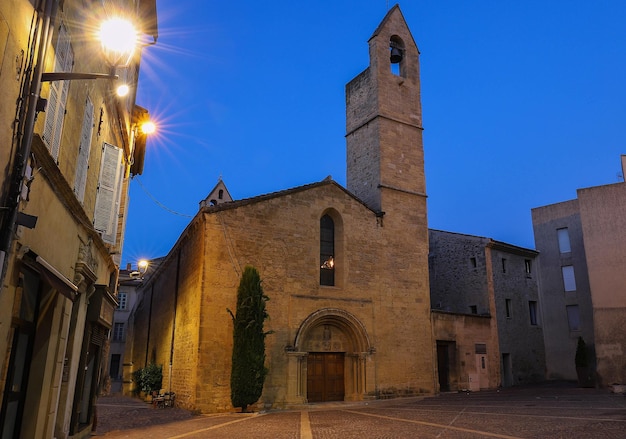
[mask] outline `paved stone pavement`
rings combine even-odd
[[[490,438],[513,439],[559,438],[574,439],[626,439],[626,397],[603,389],[581,389],[569,384],[560,383],[471,393],[448,393],[433,397],[400,399],[351,403],[308,404],[293,410],[248,414],[235,413],[196,415],[179,408],[154,409],[150,405],[135,399],[123,397],[102,397],[98,403],[98,423],[97,434],[109,438],[177,438],[217,438],[327,439],[340,437],[347,439],[395,439],[412,438],[469,439]]]

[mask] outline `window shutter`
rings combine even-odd
[[[93,125],[94,111],[94,106],[88,96],[86,102],[85,109],[81,131],[81,136],[77,161],[76,172],[74,186],[74,191],[79,201],[83,201],[84,197],[91,143]]]
[[[51,81],[43,136],[45,142],[53,158],[57,161],[59,153],[61,138],[62,127],[65,113],[65,107],[69,86],[69,81]],[[55,72],[68,72],[72,70],[73,60],[73,54],[68,33],[64,23],[59,26],[59,34],[56,47],[55,68]]]
[[[122,149],[104,142],[97,198],[96,203],[94,219],[94,228],[101,233],[104,242],[114,245],[117,231],[117,219],[119,211],[119,206],[123,175]]]

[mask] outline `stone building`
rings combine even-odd
[[[433,312],[433,331],[437,349],[439,386],[441,390],[476,390],[537,382],[545,379],[545,358],[535,262],[538,252],[486,238],[436,230],[429,230],[430,252],[429,258],[431,301]]]
[[[90,37],[98,21],[107,17],[112,2],[86,2],[78,0],[2,0],[0,5],[0,213],[0,389],[2,396],[0,411],[1,437],[48,438],[82,437],[90,433],[101,376],[106,368],[107,340],[112,321],[119,262],[127,204],[127,191],[130,175],[141,172],[143,136],[136,136],[136,122],[147,113],[135,105],[134,92],[123,98],[114,97],[114,79],[94,79],[93,74],[109,74],[113,60],[97,56],[101,44]],[[155,0],[114,1],[120,10],[138,18],[136,25],[147,42],[157,38]],[[141,54],[136,51],[128,66],[117,70],[135,91]]]
[[[360,400],[369,398],[432,394],[436,391],[428,279],[428,239],[423,151],[418,49],[398,6],[393,6],[369,40],[370,66],[347,85],[347,190],[330,178],[314,183],[248,199],[219,203],[209,196],[157,270],[142,286],[140,299],[133,313],[133,344],[128,348],[135,370],[151,362],[164,365],[163,388],[176,392],[177,403],[206,412],[232,410],[229,387],[232,346],[232,322],[226,308],[235,309],[239,279],[246,264],[258,268],[268,297],[266,330],[274,331],[266,338],[266,363],[269,370],[260,404],[266,407],[284,407],[309,401]]]
[[[540,289],[545,325],[545,337],[548,377],[558,379],[577,379],[574,360],[578,336],[582,337],[594,356],[598,385],[626,384],[626,340],[623,327],[626,320],[626,271],[624,265],[626,254],[626,183],[621,183],[578,189],[576,199],[531,209],[536,248],[540,253]],[[626,170],[626,156],[622,156],[622,170]]]

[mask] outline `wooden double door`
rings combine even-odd
[[[343,401],[345,396],[344,373],[345,356],[344,353],[327,353],[309,353],[307,359],[307,401],[309,402]]]

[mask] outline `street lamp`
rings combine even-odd
[[[104,57],[111,69],[111,73],[86,73],[64,72],[56,72],[42,73],[41,78],[42,82],[52,81],[71,80],[110,79],[118,79],[119,77],[114,73],[117,67],[127,66],[131,60],[138,42],[138,34],[131,22],[122,18],[114,18],[103,22],[99,31],[98,36],[100,40]]]
[[[136,48],[138,39],[138,34],[131,22],[123,18],[117,17],[104,21],[101,25],[98,36],[102,44],[103,53],[110,65],[115,66],[125,66],[129,64]]]
[[[144,276],[146,273],[149,266],[149,261],[144,259],[138,261],[137,267],[138,267],[137,271],[133,271],[129,273],[131,278],[138,278],[142,280],[143,280]]]

